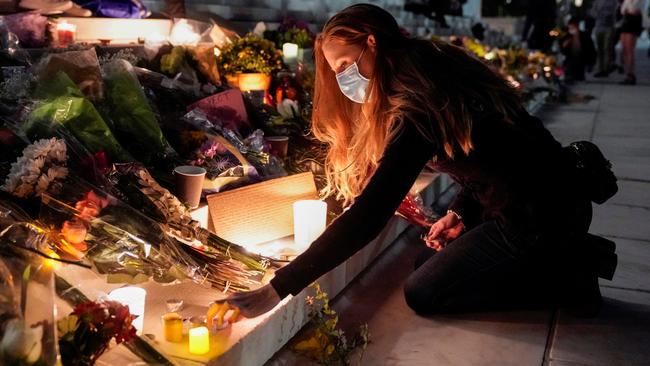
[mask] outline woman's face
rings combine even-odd
[[[372,76],[374,68],[374,59],[376,51],[374,37],[370,35],[366,44],[362,45],[346,44],[342,41],[337,39],[326,39],[322,45],[322,51],[330,67],[334,73],[340,73],[356,61],[361,75],[368,79]]]

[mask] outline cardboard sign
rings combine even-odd
[[[250,126],[249,123],[242,95],[240,91],[236,89],[230,89],[225,91],[205,98],[196,102],[188,107],[188,111],[198,108],[202,110],[209,118],[222,122],[224,126],[232,130],[237,131],[242,124]]]
[[[293,203],[298,200],[309,199],[318,199],[318,195],[312,172],[308,172],[271,180],[232,190],[207,196],[210,224],[209,226],[216,234],[232,242],[242,245],[252,245],[276,240],[293,234]]]

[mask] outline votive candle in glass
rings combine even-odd
[[[181,342],[183,338],[183,319],[178,313],[173,312],[162,315],[163,328],[164,340],[171,342]]]

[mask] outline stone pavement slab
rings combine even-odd
[[[606,203],[602,205],[594,205],[594,213],[592,223],[590,228],[590,232],[600,235],[644,241],[650,241],[650,210],[643,207],[630,207]]]
[[[618,266],[617,270],[612,281],[600,280],[601,286],[615,287],[619,288],[650,291],[650,242],[646,241],[638,241],[615,238],[608,238],[617,243]]]
[[[593,111],[558,110],[560,109],[544,113],[542,118],[547,128],[554,136],[559,137],[560,142],[564,144],[572,141],[581,140],[588,140],[591,138],[594,120],[597,112]],[[562,141],[567,139],[571,141]]]
[[[592,319],[581,319],[572,317],[561,311],[559,312],[553,340],[552,339],[549,355],[550,361],[566,361],[576,363],[580,365],[604,366],[621,365],[650,365],[650,352],[648,348],[650,337],[650,293],[609,288],[603,288],[604,305],[599,317]]]
[[[601,105],[601,108],[596,116],[596,124],[594,132],[594,136],[613,136],[636,137],[650,137],[650,106],[650,102],[646,101],[649,105],[643,108],[635,107],[624,108],[620,107],[605,107]],[[650,101],[650,88],[647,88],[647,97]],[[624,101],[627,97],[621,97]]]
[[[613,170],[617,177],[624,179],[631,179],[645,181],[650,183],[650,136],[643,136],[645,130],[650,130],[650,128],[627,127],[627,130],[635,130],[639,132],[634,136],[606,136],[600,133],[597,127],[595,136],[592,141],[599,146],[603,153],[613,164]],[[639,123],[650,127],[650,122],[646,123]],[[634,132],[617,132],[619,133],[632,134]],[[650,110],[647,114],[650,120]],[[623,193],[621,188],[619,194]],[[644,195],[639,196],[641,199]]]
[[[609,203],[618,205],[637,206],[650,208],[650,182],[636,181],[631,180],[619,179],[618,184],[619,190],[615,196],[610,199]]]

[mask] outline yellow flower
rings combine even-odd
[[[57,327],[59,335],[60,338],[68,333],[76,331],[76,330],[78,326],[78,316],[74,315],[69,316],[62,319],[57,322]]]

